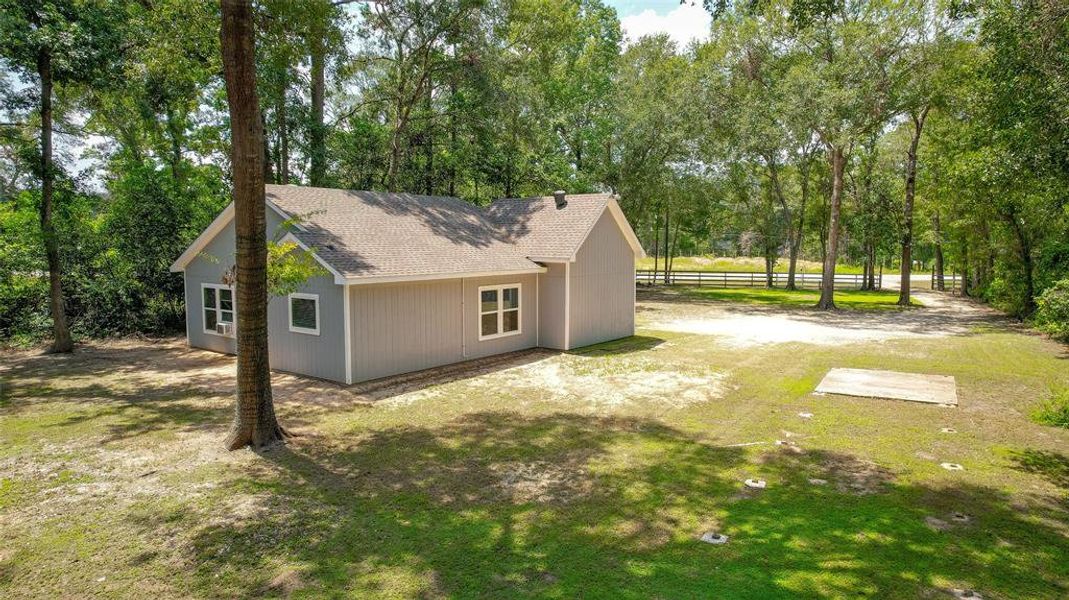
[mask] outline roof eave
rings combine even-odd
[[[434,273],[410,275],[360,276],[343,277],[339,282],[336,278],[336,283],[340,283],[352,285],[413,282],[483,277],[489,277],[545,273],[548,269],[537,265],[530,268],[509,270],[461,272],[457,273]]]

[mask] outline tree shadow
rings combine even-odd
[[[1069,490],[1069,459],[1066,455],[1050,451],[1028,449],[1021,451],[1015,451],[1010,455],[1013,462],[1013,468],[1023,472],[1040,475],[1053,485],[1063,489]]]
[[[485,270],[504,259],[511,259],[515,268],[534,267],[514,244],[529,233],[528,223],[532,213],[541,207],[527,202],[510,213],[511,220],[506,223],[495,222],[484,208],[455,198],[412,194],[326,189],[299,188],[282,195],[271,188],[266,196],[288,212],[308,215],[294,235],[315,249],[322,258],[347,276],[370,276],[383,273],[382,264],[388,261],[402,271],[416,273],[443,267],[434,263],[448,256],[464,263],[471,270]],[[392,235],[405,241],[411,251],[401,256],[388,244],[383,246],[382,235]],[[329,213],[329,223],[321,216]],[[303,196],[314,191],[315,197]]]
[[[350,442],[312,438],[264,452],[260,467],[219,493],[222,502],[246,493],[263,500],[254,515],[221,526],[203,526],[196,515],[140,515],[139,525],[149,534],[165,519],[190,522],[192,541],[182,559],[201,566],[192,575],[200,589],[239,590],[247,597],[284,594],[273,582],[279,563],[295,565],[304,594],[496,597],[647,597],[930,596],[952,584],[1020,597],[1056,597],[1065,593],[1066,513],[1041,503],[1015,509],[1014,498],[994,488],[967,484],[928,485],[897,481],[893,473],[854,456],[815,450],[799,454],[777,449],[750,463],[743,449],[711,446],[698,436],[647,419],[613,418],[563,413],[534,417],[488,411],[429,428],[407,427],[365,433]],[[941,530],[932,529],[925,517],[946,518],[959,510],[971,521]],[[712,528],[732,536],[724,547],[701,544],[696,537]],[[767,478],[769,489],[745,492],[739,480],[747,475]],[[827,478],[827,486],[809,483],[815,477]]]

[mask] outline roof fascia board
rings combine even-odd
[[[393,276],[377,276],[350,277],[341,281],[352,285],[362,285],[384,283],[412,282],[469,278],[503,276],[546,273],[548,269],[539,266],[527,269],[518,270],[452,273]]]
[[[303,250],[312,255],[315,260],[329,272],[333,275],[334,283],[344,285],[347,279],[338,271],[324,260],[310,247],[295,236],[292,232],[289,232],[279,241],[284,242],[290,242],[294,243]]]
[[[642,247],[640,242],[627,220],[621,208],[615,198],[610,196],[607,201],[605,209],[609,211],[637,258],[645,258],[646,254]],[[574,253],[568,260],[568,262],[576,262],[579,250],[586,241],[604,212],[604,210],[592,222],[588,229],[584,234]]]
[[[229,223],[233,219],[234,213],[234,205],[232,201],[209,225],[178,258],[168,269],[172,272],[180,272],[184,271],[186,267]]]
[[[624,215],[622,209],[614,198],[609,197],[608,208],[613,216],[635,254],[637,258],[645,258],[646,254],[637,236]]]
[[[527,259],[535,262],[546,263],[555,263],[574,262],[574,255],[570,257],[560,257],[562,256],[554,257],[528,256]]]
[[[306,232],[307,230],[299,220],[282,209],[269,198],[265,198],[266,205],[271,208],[282,217],[284,221],[289,221],[298,231]]]
[[[193,242],[187,249],[168,269],[172,272],[182,272],[185,268],[230,222],[234,216],[234,205],[232,201]],[[265,199],[266,205],[276,212],[285,222],[294,218],[284,211],[269,199]],[[293,224],[299,231],[307,231],[302,225],[293,220]]]

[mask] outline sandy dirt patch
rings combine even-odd
[[[586,495],[590,492],[592,485],[589,475],[583,469],[567,464],[558,464],[545,461],[535,461],[524,463],[518,462],[498,463],[490,466],[490,471],[498,477],[498,489],[518,503],[533,502],[541,503],[552,502],[567,502]]]
[[[570,355],[563,355],[471,380],[471,385],[479,387],[500,387],[530,394],[530,390],[537,390],[541,400],[564,403],[574,407],[578,405],[593,408],[613,408],[640,402],[651,402],[672,407],[681,407],[722,397],[724,375],[719,373],[688,373],[672,370],[649,369],[647,364],[621,364]]]
[[[975,328],[998,321],[1005,326],[1005,318],[986,307],[934,293],[915,293],[914,297],[924,304],[922,308],[903,310],[821,312],[810,309],[766,306],[692,302],[684,306],[672,305],[662,308],[659,302],[646,303],[643,328],[651,330],[714,336],[729,347],[741,348],[788,343],[804,343],[818,345],[835,345],[880,342],[898,339],[936,338],[967,334]]]
[[[802,321],[787,316],[745,315],[719,319],[681,319],[652,323],[647,326],[654,330],[717,336],[727,345],[738,348],[787,343],[807,343],[819,345],[833,345],[881,341],[900,338],[919,337],[941,337],[938,333],[927,334],[883,329],[845,329],[834,326]]]

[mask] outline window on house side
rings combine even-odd
[[[295,293],[289,295],[289,331],[294,332],[315,335],[319,335],[319,324],[318,295]]]
[[[233,289],[224,285],[208,284],[202,284],[202,307],[204,315],[204,332],[218,334],[216,327],[219,323],[234,324],[234,302]]]
[[[521,322],[520,313],[521,309],[520,290],[520,284],[510,284],[497,286],[485,286],[479,288],[480,306],[480,340],[488,339],[521,333]]]

